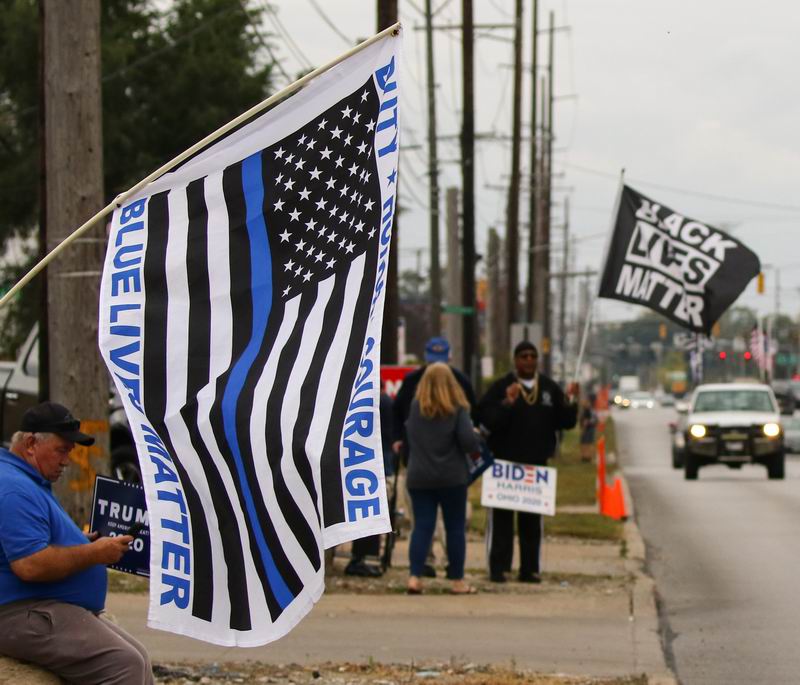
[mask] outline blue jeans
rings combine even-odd
[[[422,573],[428,551],[433,537],[436,521],[437,508],[441,506],[445,528],[448,559],[448,578],[457,580],[463,578],[466,547],[466,536],[465,531],[467,486],[463,485],[454,487],[424,489],[420,488],[409,488],[414,514],[414,526],[411,536],[409,548],[410,575],[420,577]]]

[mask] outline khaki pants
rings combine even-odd
[[[32,662],[54,673],[68,682],[83,685],[153,685],[154,681],[150,659],[143,645],[123,630],[106,619],[78,606],[52,600],[24,600],[0,606],[0,654],[22,661]]]

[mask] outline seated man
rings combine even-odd
[[[9,451],[0,447],[0,654],[20,660],[32,662],[53,672],[68,682],[85,684],[110,683],[149,685],[154,682],[150,660],[143,645],[102,616],[107,590],[107,565],[119,561],[133,539],[129,536],[87,538],[59,504],[50,488],[69,463],[69,455],[75,444],[92,445],[95,439],[79,431],[80,424],[64,406],[47,401],[27,411],[22,418],[21,429],[13,435]]]

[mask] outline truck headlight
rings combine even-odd
[[[763,433],[768,437],[776,437],[780,435],[781,429],[779,424],[775,423],[768,423],[763,426]]]
[[[689,432],[692,437],[699,439],[705,437],[707,433],[707,430],[705,426],[701,424],[693,424],[690,428]]]

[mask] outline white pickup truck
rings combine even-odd
[[[773,392],[769,386],[749,383],[726,383],[698,385],[691,398],[685,422],[681,422],[684,432],[684,443],[683,466],[686,480],[696,480],[701,467],[711,464],[724,464],[730,468],[738,469],[747,464],[760,464],[766,467],[769,479],[783,479],[785,472],[784,440],[779,407]]]

